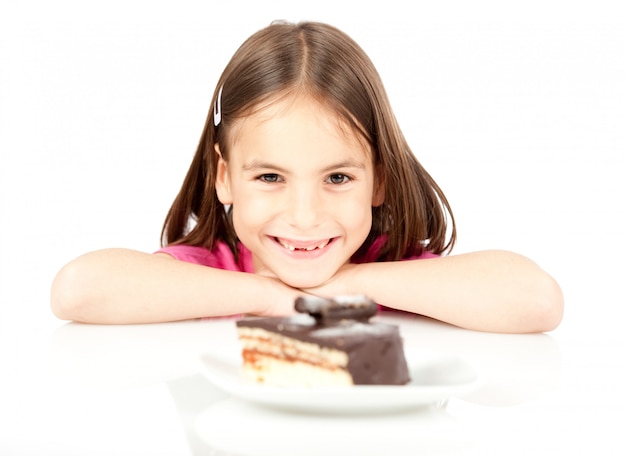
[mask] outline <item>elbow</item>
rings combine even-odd
[[[558,283],[550,276],[546,274],[543,280],[539,281],[535,289],[535,295],[532,316],[531,332],[548,332],[557,328],[562,321],[564,309],[564,298],[562,290]]]
[[[56,317],[62,320],[67,320],[82,321],[81,315],[88,299],[85,292],[85,281],[81,279],[81,273],[75,262],[71,262],[63,267],[57,274],[53,281],[51,289],[50,300],[51,310]]]

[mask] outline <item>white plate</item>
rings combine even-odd
[[[410,383],[400,386],[374,385],[360,385],[345,387],[303,388],[287,388],[267,386],[253,383],[241,377],[241,360],[239,356],[228,356],[207,353],[201,356],[201,368],[207,379],[220,389],[238,398],[264,406],[299,411],[329,413],[350,413],[399,411],[417,408],[444,401],[450,397],[466,394],[479,386],[480,380],[475,370],[465,361],[457,357],[443,356],[430,352],[406,353],[411,379]]]

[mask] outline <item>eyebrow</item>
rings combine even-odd
[[[243,165],[242,168],[245,171],[255,171],[261,169],[272,169],[284,173],[288,171],[279,165],[261,160],[254,159],[251,161]],[[322,169],[322,172],[329,172],[337,169],[352,168],[365,169],[366,165],[360,161],[348,159],[330,165]]]
[[[261,169],[271,169],[276,170],[282,172],[287,171],[279,166],[272,163],[256,159],[255,159],[243,165],[242,168],[245,171],[255,171]]]

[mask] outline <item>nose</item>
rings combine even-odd
[[[323,202],[320,194],[320,190],[316,189],[311,186],[298,185],[293,187],[289,191],[288,204],[287,210],[288,222],[293,226],[301,230],[305,230],[316,227],[320,223],[321,215],[323,211]]]

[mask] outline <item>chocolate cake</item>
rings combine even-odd
[[[242,345],[243,371],[244,376],[256,382],[277,386],[304,386],[308,387],[350,385],[403,385],[410,380],[398,326],[368,321],[377,311],[377,305],[365,296],[345,296],[332,299],[301,297],[296,300],[295,307],[299,313],[291,317],[247,318],[236,321],[238,333]]]

